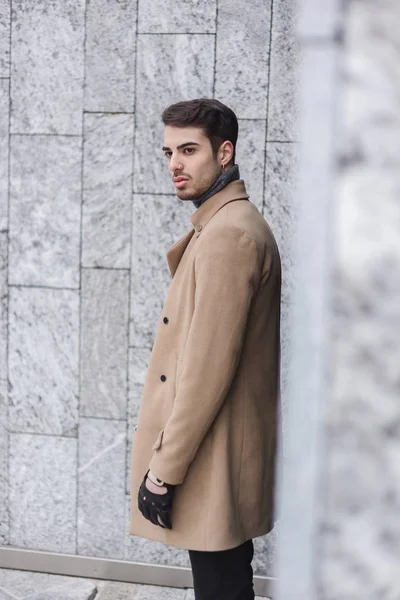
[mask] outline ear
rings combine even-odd
[[[234,148],[232,142],[228,140],[226,140],[226,141],[222,143],[219,149],[218,155],[219,161],[222,164],[226,165],[232,161],[233,154]]]

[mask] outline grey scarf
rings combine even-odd
[[[192,200],[195,207],[198,208],[207,200],[212,196],[223,189],[227,184],[235,180],[240,179],[239,167],[236,164],[227,171],[222,172],[208,190],[198,197]]]

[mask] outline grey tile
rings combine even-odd
[[[263,201],[264,177],[265,149],[265,142],[266,124],[265,120],[239,120],[239,132],[236,156],[236,161],[239,166],[241,179],[244,179],[247,191],[250,197],[251,202],[257,206],[260,211],[262,211]]]
[[[0,231],[8,228],[8,185],[9,181],[8,174],[9,150],[9,107],[10,93],[9,89],[10,83],[10,79],[0,79]],[[1,32],[0,39],[1,41]]]
[[[96,580],[92,580],[85,578],[73,577],[29,571],[23,571],[12,569],[0,569],[0,600],[15,600],[15,598],[26,600],[54,600],[55,598],[63,600],[88,600],[91,593],[94,594],[96,588],[100,590],[103,583]]]
[[[275,527],[268,535],[258,537],[253,540],[254,550],[254,556],[252,565],[255,576],[275,577],[275,569],[274,562],[275,564],[276,543],[277,531]]]
[[[0,77],[9,77],[10,59],[10,0],[0,0]]]
[[[118,582],[107,582],[96,598],[96,600],[137,600],[140,590],[142,586],[138,584],[134,584]]]
[[[215,33],[216,9],[216,0],[192,0],[192,2],[188,2],[184,0],[140,0],[139,7],[139,19],[138,24],[140,33]]]
[[[146,193],[173,193],[173,186],[165,158],[161,150],[163,126],[161,119],[162,111],[170,104],[181,100],[212,96],[214,53],[214,35],[184,34],[182,35],[138,35],[138,46],[137,117],[137,126],[135,136],[134,191]]]
[[[135,53],[135,40],[137,0],[120,0],[116,2],[110,2],[106,0],[96,0],[96,2],[86,2],[86,8],[85,78],[85,109],[91,111],[132,112],[134,104],[135,71],[134,67]]]
[[[301,47],[295,33],[287,30],[279,31],[273,28],[271,51],[271,59],[268,112],[268,140],[281,141],[295,141],[299,139],[299,88],[298,75],[301,64]]]
[[[119,268],[129,268],[130,256],[131,215],[133,151],[133,116],[113,114],[86,114],[84,121],[84,137],[83,213],[82,236],[82,265],[87,267],[96,266]]]
[[[53,434],[68,436],[77,436],[78,398],[79,296],[76,291],[27,288],[10,288],[9,375],[10,383],[9,428],[14,431]]]
[[[150,358],[151,350],[148,348],[135,348],[129,348],[129,378],[128,387],[129,391],[128,400],[128,410],[127,414],[128,424],[127,435],[126,458],[127,471],[126,486],[126,493],[130,493],[130,468],[132,443],[137,422],[138,412],[143,388]]]
[[[7,358],[8,336],[8,296],[7,273],[7,265],[8,241],[6,233],[0,233],[0,379],[7,379]]]
[[[266,119],[269,49],[271,0],[253,0],[250,10],[243,11],[243,3],[238,0],[219,0],[217,34],[215,97],[229,106],[236,114],[238,118]]]
[[[8,433],[7,410],[8,392],[6,380],[0,378],[0,545],[8,545],[9,535],[9,523],[8,500]]]
[[[126,421],[116,421],[109,419],[99,419],[81,418],[79,429],[78,509],[78,554],[83,555],[105,557],[116,559],[124,557],[125,501],[125,458],[126,436]]]
[[[11,433],[10,440],[9,506],[10,510],[10,545],[25,548],[75,554],[76,520],[76,448],[77,440],[72,438]]]
[[[177,588],[169,588],[157,586],[143,586],[137,596],[137,600],[185,600],[186,590]]]
[[[193,204],[189,202],[183,202],[172,196],[135,195],[133,202],[133,212],[131,288],[131,316],[130,345],[137,347],[151,347],[153,343],[156,329],[168,286],[171,280],[165,255],[168,248],[193,227],[189,219],[194,210]]]
[[[84,12],[85,0],[74,2],[55,0],[51,2],[29,2],[25,0],[14,0],[12,4],[12,105],[11,124],[12,132],[23,133],[41,133],[80,134],[82,129]]]
[[[129,271],[98,269],[86,269],[82,271],[81,321],[81,392],[80,413],[84,416],[111,418],[126,418],[127,394],[128,336]]]
[[[190,562],[188,553],[186,550],[167,545],[162,543],[135,536],[130,535],[128,530],[130,519],[130,496],[126,494],[125,505],[125,520],[126,526],[125,549],[125,560],[156,565],[166,565],[190,568]]]
[[[267,158],[266,167],[264,215],[274,234],[280,251],[282,263],[282,295],[287,302],[290,298],[294,287],[294,251],[296,247],[296,230],[295,226],[298,210],[294,203],[298,169],[298,145],[289,143],[272,143],[267,143]]]
[[[10,233],[9,281],[13,284],[36,285],[44,285],[58,287],[79,287],[80,222],[81,200],[81,140],[69,137],[43,136],[13,136],[11,146]]]

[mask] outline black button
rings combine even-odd
[[[165,382],[167,379],[165,375],[161,375],[160,379],[161,379],[162,382]]]
[[[167,317],[163,317],[165,318],[163,320],[164,324],[168,324],[169,320]]]

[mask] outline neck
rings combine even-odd
[[[198,208],[207,200],[221,190],[229,183],[240,178],[239,167],[235,164],[229,169],[221,173],[210,187],[202,194],[198,197],[192,200],[195,207]]]

